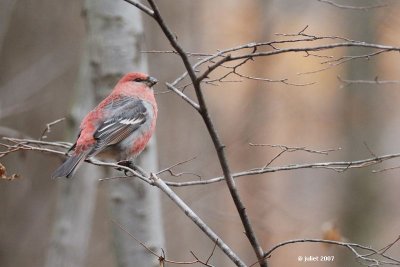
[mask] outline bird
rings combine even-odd
[[[97,156],[104,158],[109,158],[119,161],[127,161],[133,159],[143,151],[155,130],[158,109],[152,87],[159,81],[147,74],[138,72],[132,72],[126,74],[119,80],[110,94],[85,116],[80,125],[80,130],[77,138],[75,142],[67,152],[68,157],[54,172],[51,177],[56,178],[64,177],[69,178],[73,176],[76,170],[84,160]]]

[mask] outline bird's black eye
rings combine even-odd
[[[137,78],[133,80],[136,82],[140,82],[145,81],[141,78]]]

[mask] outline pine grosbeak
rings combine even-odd
[[[145,147],[152,135],[155,129],[157,114],[157,105],[155,100],[153,91],[151,87],[158,82],[156,79],[145,74],[141,73],[128,73],[117,83],[110,95],[103,100],[98,106],[88,113],[81,123],[80,128],[80,132],[76,141],[68,152],[71,152],[67,160],[55,170],[51,178],[64,177],[70,178],[76,169],[82,161],[96,155],[110,157],[118,161],[123,160],[131,159],[138,155]]]

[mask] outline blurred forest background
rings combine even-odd
[[[248,75],[273,79],[289,78],[292,83],[314,83],[307,86],[292,86],[279,83],[247,81],[205,87],[210,110],[222,138],[233,172],[263,166],[279,152],[277,148],[253,147],[248,143],[284,144],[320,150],[343,148],[328,155],[310,154],[303,152],[288,153],[278,159],[273,165],[314,162],[356,160],[371,157],[371,151],[377,155],[400,152],[400,133],[399,84],[355,84],[343,87],[337,76],[353,80],[372,80],[377,76],[382,80],[399,80],[400,67],[398,53],[380,55],[369,60],[361,59],[321,72],[305,75],[299,73],[321,69],[320,60],[301,54],[278,55],[250,62],[241,69]],[[377,167],[352,170],[341,173],[325,170],[304,170],[274,173],[240,178],[237,182],[251,220],[262,245],[265,249],[285,240],[301,238],[323,238],[328,228],[336,230],[346,240],[380,249],[399,236],[400,206],[400,182],[398,169],[372,174],[373,169],[400,165],[396,160]],[[48,122],[67,116],[70,112],[86,35],[83,1],[63,1],[39,0],[31,1],[1,0],[0,5],[0,135],[38,138]],[[188,52],[208,52],[256,41],[266,41],[278,38],[274,33],[296,33],[308,25],[307,33],[330,36],[341,36],[366,42],[400,46],[399,20],[400,4],[396,1],[383,1],[389,6],[365,11],[341,9],[315,0],[243,1],[236,0],[204,1],[164,0],[158,2],[161,12]],[[58,184],[71,181],[51,180],[50,175],[60,161],[57,157],[28,151],[0,159],[10,172],[20,174],[21,178],[11,181],[0,181],[0,267],[44,266],[51,243],[51,233],[56,214]],[[159,109],[157,140],[159,170],[197,155],[195,160],[177,169],[192,172],[207,178],[222,175],[212,144],[201,119],[185,102],[172,93],[157,94]],[[224,182],[216,184],[173,189],[249,264],[256,259],[245,236],[237,213]],[[161,194],[162,222],[167,257],[176,260],[191,260],[190,251],[207,258],[214,244],[168,199]],[[117,266],[110,233],[109,182],[98,182],[96,200],[84,266],[93,267]],[[335,255],[335,261],[317,266],[333,266],[356,265],[352,255],[340,248],[313,244],[299,244],[283,248],[271,257],[269,266],[303,266],[297,260],[298,256]],[[171,81],[183,72],[183,67],[176,55],[151,53],[147,55],[149,73],[160,81],[155,90],[165,91],[164,82]],[[143,16],[145,50],[172,50],[154,22]],[[66,133],[69,123],[63,122],[53,128],[47,139],[73,141]],[[217,266],[232,266],[227,258],[217,249],[211,261]],[[366,52],[362,49],[341,49],[327,52],[335,55]],[[368,6],[380,1],[341,1],[346,4]],[[400,248],[395,246],[390,254],[400,258]],[[163,176],[169,181],[185,179]],[[131,247],[140,246],[132,238]],[[133,6],[126,4],[126,9],[135,10]],[[186,179],[197,179],[190,175]]]

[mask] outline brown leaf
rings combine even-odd
[[[6,169],[0,162],[0,178],[3,179],[6,177]]]
[[[346,240],[345,239],[342,235],[340,229],[336,224],[337,223],[327,222],[323,224],[322,229],[323,239],[326,240],[342,242]],[[331,245],[327,244],[325,244],[329,247]]]
[[[0,163],[0,179],[3,180],[8,180],[10,181],[20,178],[20,175],[16,174],[12,174],[11,176],[7,176],[7,174],[5,166]]]

